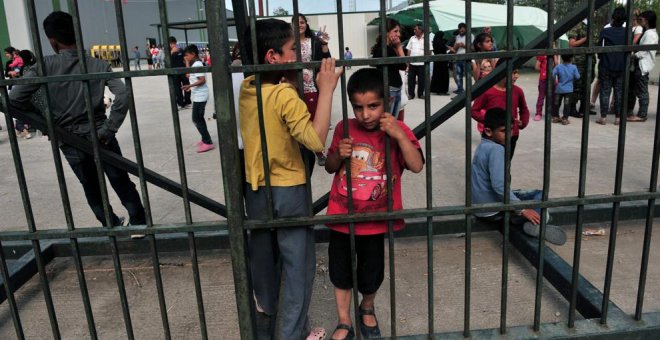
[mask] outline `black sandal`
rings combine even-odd
[[[346,330],[348,331],[347,335],[343,338],[341,339],[331,338],[331,340],[353,340],[355,336],[355,333],[352,326],[345,324],[338,324],[333,332],[334,335],[334,332],[341,329]]]
[[[376,320],[376,326],[368,326],[363,323],[363,316],[368,315],[373,315],[375,319],[376,317],[374,308],[368,309],[364,309],[361,307],[359,307],[359,313],[360,331],[362,335],[366,338],[374,338],[381,337],[381,331],[380,331],[377,319]]]

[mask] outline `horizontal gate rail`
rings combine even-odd
[[[25,250],[26,252],[19,258],[8,266],[9,284],[14,291],[18,290],[21,286],[30,280],[33,276],[38,274],[37,259],[31,245],[26,244]],[[50,241],[41,243],[41,260],[45,266],[57,257],[54,244]],[[69,242],[62,243],[64,252],[58,256],[69,257],[70,255]],[[0,290],[0,303],[4,303],[6,301],[7,297],[5,290]],[[10,253],[15,249],[9,248],[4,248],[5,253],[6,252]],[[4,284],[3,280],[0,277],[0,285]]]

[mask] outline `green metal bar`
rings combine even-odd
[[[614,262],[614,258],[619,220],[620,209],[620,202],[614,202],[612,210],[612,218],[611,225],[604,285],[603,291],[604,295],[602,311],[602,316],[600,320],[601,324],[607,324],[608,310],[608,304],[606,303],[609,299],[610,295]],[[619,112],[620,119],[619,132],[617,147],[617,157],[615,175],[614,194],[620,194],[623,180],[623,166],[625,150],[626,126],[626,116],[625,112]],[[628,97],[629,72],[624,71],[623,94],[622,102],[617,104],[622,107],[622,110],[626,110],[626,106]],[[632,35],[630,29],[625,29],[625,40],[628,45],[632,45]],[[628,14],[628,18],[627,22],[631,23],[632,13],[632,2],[628,2],[626,10]],[[624,56],[624,70],[628,70],[630,63],[630,54],[625,53]]]
[[[638,291],[635,314],[635,319],[641,322],[642,316],[647,274],[650,251],[650,246],[653,224],[653,219],[655,211],[655,199],[650,199],[648,202],[644,237]],[[658,172],[660,160],[660,120],[656,119],[654,138],[650,184],[649,192],[657,192],[658,182]],[[656,112],[660,112],[660,102],[657,103],[658,107]]]
[[[3,248],[0,241],[0,273],[2,277],[4,289],[6,294],[16,334],[18,339],[25,339],[24,334],[20,318],[18,309],[13,292],[13,290],[10,284],[10,279],[9,275],[6,261]],[[10,128],[8,125],[8,129]]]
[[[52,3],[53,11],[60,11],[61,9],[61,0],[52,0]]]
[[[133,137],[136,160],[138,167],[139,180],[145,213],[147,227],[152,227],[153,223],[149,198],[145,177],[145,171],[138,126],[137,115],[133,90],[132,78],[125,78],[126,89],[128,94],[129,115]],[[165,298],[157,246],[155,235],[148,236],[151,252],[151,257],[154,273],[162,325],[165,339],[171,339],[171,335]],[[120,2],[115,1],[115,9],[118,33],[120,42],[122,66],[124,71],[130,71],[130,67],[123,12],[123,7]]]
[[[508,300],[508,271],[509,251],[510,211],[504,211],[503,231],[502,258],[501,304],[500,319],[500,334],[506,334],[506,324]],[[504,204],[510,203],[511,181],[511,175],[510,170],[511,166],[512,150],[511,140],[512,134],[512,119],[506,119],[505,140],[505,173]],[[512,60],[506,59],[506,74],[510,75],[506,79],[506,109],[507,115],[512,114],[512,90],[513,84],[512,75],[514,68]],[[507,0],[507,45],[511,46],[513,38],[513,0]]]
[[[427,217],[426,221],[427,229],[427,233],[426,237],[427,243],[427,313],[428,335],[434,334],[434,321],[435,317],[434,308],[434,270],[433,272],[434,262],[433,233],[433,222],[431,217]],[[426,179],[426,207],[430,209],[433,205],[432,156],[432,136],[430,124],[426,123],[425,155],[426,167],[425,171]],[[424,93],[426,93],[424,100],[425,107],[424,112],[425,122],[429,121],[431,108],[430,98],[431,94],[430,86],[431,80],[429,64],[425,62],[425,88]],[[429,39],[430,37],[430,11],[428,2],[423,2],[423,16],[424,34],[425,38],[424,43],[424,47],[425,55],[430,55]]]
[[[8,24],[6,18],[7,18],[5,9],[4,0],[0,0],[0,46],[11,46],[11,38],[9,34],[8,28]],[[0,57],[0,62],[4,65],[7,61],[3,53]]]
[[[186,224],[192,224],[192,217],[186,171],[181,133],[180,122],[176,100],[175,88],[176,76],[170,75],[168,78],[168,84],[170,99],[170,103],[174,132],[179,172],[182,189],[182,197]],[[201,338],[207,340],[208,336],[199,271],[194,232],[188,232],[188,238],[189,242],[197,308],[200,325]],[[162,27],[162,37],[164,42],[168,41],[169,35],[167,7],[165,0],[158,0],[159,17]],[[173,68],[169,43],[164,44],[165,52],[165,61],[166,67]]]
[[[51,113],[49,108],[50,96],[48,89],[45,85],[42,89],[47,106],[42,114],[46,117],[45,125],[47,129],[42,128],[42,131],[47,130],[50,137],[51,153],[52,153],[62,201],[67,228],[70,232],[74,230],[74,223],[66,186],[66,181],[63,172],[58,139],[54,132],[54,126]],[[91,339],[96,339],[96,335],[95,324],[92,311],[81,259],[78,247],[77,239],[70,239],[71,255],[77,271],[83,304]],[[31,35],[35,48],[36,62],[38,67],[37,74],[41,77],[46,76],[41,45],[35,5],[34,0],[27,1],[27,9],[29,20]]]
[[[541,310],[544,274],[545,239],[547,223],[546,214],[548,209],[541,209],[541,217],[540,232],[538,238],[538,261],[536,265],[537,271],[535,289],[534,318],[533,325],[533,329],[539,331],[541,320]],[[552,141],[551,138],[551,114],[549,113],[552,108],[551,102],[555,102],[551,90],[554,85],[552,81],[555,77],[547,77],[546,82],[551,87],[546,87],[546,94],[550,93],[552,94],[546,96],[546,114],[544,128],[544,134],[543,187],[542,200],[547,202],[550,186],[551,150]],[[547,9],[547,24],[549,28],[554,22],[554,8],[552,3],[550,2]],[[553,57],[547,57],[546,62],[546,74],[552,74],[553,61]],[[547,30],[547,46],[552,46],[554,38],[552,30]]]
[[[581,252],[582,234],[584,223],[584,205],[578,205],[577,208],[575,238],[573,261],[573,268],[571,284],[571,295],[569,299],[568,328],[573,328],[575,323],[577,299],[578,291],[580,287],[579,275],[580,266]],[[589,127],[590,121],[585,109],[585,116],[582,122],[582,130],[579,177],[578,192],[578,197],[583,198],[586,194],[586,184],[588,153]],[[584,90],[585,94],[584,103],[590,103],[591,87],[591,81],[590,77],[593,72],[592,60],[594,55],[586,54],[586,75],[587,79]],[[593,47],[595,42],[592,40],[594,25],[587,25],[587,42],[589,48]],[[589,0],[588,5],[588,20],[593,21],[593,16],[595,5],[595,0]]]
[[[95,121],[93,107],[91,101],[91,95],[89,82],[84,81],[83,86],[87,115],[90,127],[90,136],[93,148],[94,159],[102,200],[106,223],[106,227],[113,228],[113,222],[111,217],[108,198],[99,150],[100,146],[96,131]],[[129,307],[124,284],[116,238],[110,236],[110,244],[113,251],[113,258],[114,270],[117,283],[121,306],[128,338],[132,340],[134,337]],[[88,72],[87,63],[87,58],[84,49],[83,39],[77,0],[69,0],[68,6],[72,16],[76,42],[77,55],[80,62],[80,73],[84,74]]]
[[[397,333],[396,326],[397,322],[396,301],[396,284],[395,280],[396,276],[395,258],[393,221],[388,219],[387,224],[388,228],[387,237],[388,241],[389,273],[390,278],[389,282],[390,296],[390,331],[393,338],[397,338]],[[392,176],[392,159],[391,155],[392,139],[385,133],[385,160],[387,180],[386,184],[387,192],[387,211],[392,213],[393,209],[392,187],[393,189]],[[382,55],[387,56],[386,47],[387,32],[385,25],[385,20],[382,20],[381,31],[383,41],[382,46]],[[385,98],[389,98],[389,85],[387,76],[388,66],[383,67],[384,78],[383,82],[384,86],[384,94]],[[381,7],[381,18],[385,18],[385,1],[381,0],[380,9]],[[398,113],[392,113],[393,115],[398,116]]]
[[[28,226],[28,231],[32,233],[36,231],[34,216],[30,199],[19,147],[16,134],[12,132],[13,120],[9,115],[5,115],[5,120],[9,131],[8,135],[20,193]],[[32,246],[40,279],[41,287],[43,292],[52,332],[55,339],[61,339],[59,328],[50,290],[49,283],[39,241],[33,239]],[[6,87],[1,87],[0,92],[3,101],[7,101],[8,93]],[[3,66],[0,64],[0,74],[4,74]]]
[[[465,84],[465,113],[466,111],[465,120],[465,207],[472,207],[472,194],[471,190],[472,182],[471,174],[472,170],[472,119],[471,114],[466,114],[471,112],[472,94],[472,79],[468,72],[464,72]],[[464,296],[464,307],[463,336],[467,338],[471,336],[470,325],[471,289],[471,272],[472,228],[473,216],[469,213],[464,216],[465,222],[465,260],[464,273],[465,277]],[[472,19],[472,0],[467,0],[465,3],[465,10],[466,16],[465,21],[467,34],[471,37]],[[431,121],[431,117],[424,117],[428,129],[432,129]],[[465,49],[466,54],[471,53],[472,48],[472,44],[466,44]],[[427,131],[426,138],[430,135]]]
[[[206,0],[209,41],[220,42],[211,44],[211,54],[219,57],[219,62],[212,68],[214,102],[217,115],[217,121],[218,131],[222,131],[229,138],[219,138],[221,162],[226,203],[228,208],[228,222],[235,293],[241,338],[245,340],[257,338],[257,332],[255,311],[247,251],[247,233],[243,227],[244,219],[243,193],[245,180],[241,171],[236,165],[240,164],[240,160],[236,128],[236,117],[231,72],[229,66],[228,33],[226,15],[226,5],[224,0]],[[245,1],[233,0],[232,4],[235,18],[246,18]],[[240,38],[244,35],[246,20],[237,20],[237,31]],[[241,53],[244,59],[247,54]]]

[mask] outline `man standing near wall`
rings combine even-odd
[[[417,83],[417,97],[423,100],[424,96],[425,83],[424,62],[413,62],[408,64],[408,95],[410,99],[415,99],[415,86]],[[419,23],[415,25],[414,31],[414,35],[410,38],[406,47],[408,56],[425,56],[424,50],[425,42],[426,37],[424,33],[424,29],[423,25]],[[432,39],[431,35],[430,39]]]
[[[451,53],[458,54],[466,54],[466,48],[465,50],[466,43],[470,43],[474,40],[474,36],[471,35],[470,41],[466,42],[466,23],[459,23],[458,28],[458,34],[455,39],[455,43],[449,49]],[[464,92],[463,85],[463,80],[465,72],[465,60],[454,61],[454,79],[458,88],[453,92],[456,94],[460,94]]]

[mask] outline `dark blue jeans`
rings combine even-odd
[[[563,101],[564,106],[563,111],[563,117],[568,118],[571,112],[571,107],[570,103],[573,93],[564,93],[566,94],[555,93],[553,107],[554,111],[552,117],[559,117],[559,109]]]
[[[457,87],[457,91],[462,92],[463,90],[463,80],[465,68],[465,62],[463,61],[456,61],[454,64],[454,79],[456,83]]]
[[[624,72],[611,71],[606,69],[599,69],[599,78],[601,82],[600,94],[599,94],[601,117],[605,118],[609,109],[609,100],[612,89],[614,92],[615,113],[618,118],[623,109],[622,101],[623,89],[623,82]]]
[[[199,132],[201,136],[202,140],[205,144],[212,144],[212,140],[207,128],[207,125],[204,118],[205,108],[207,102],[206,101],[202,102],[193,102],[192,113],[192,119],[193,123]]]
[[[99,182],[94,161],[93,156],[66,144],[62,144],[60,148],[72,169],[81,183],[88,203],[98,221],[105,225],[105,219]],[[104,162],[102,165],[104,172],[117,195],[129,214],[131,225],[142,225],[146,224],[145,212],[139,195],[134,184],[130,179],[126,171],[115,167]],[[102,148],[122,156],[118,141],[113,137],[107,145],[102,145]],[[111,206],[109,206],[113,225],[119,225],[119,219],[113,211]]]

